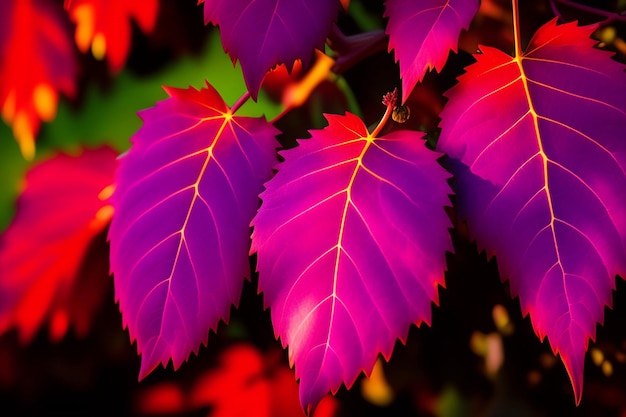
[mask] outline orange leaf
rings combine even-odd
[[[75,41],[79,49],[85,54],[90,48],[95,58],[101,60],[108,56],[109,69],[114,73],[119,72],[123,67],[130,50],[132,30],[130,19],[134,19],[143,32],[149,33],[154,29],[159,7],[158,0],[129,1],[125,0],[65,0],[65,8],[68,12],[72,21],[76,24]]]
[[[3,0],[0,4],[0,104],[3,120],[12,127],[13,133],[19,144],[23,155],[31,160],[35,151],[34,141],[41,121],[50,121],[55,117],[59,91],[69,96],[74,95],[76,66],[71,40],[65,26],[62,10],[56,8],[53,2],[41,0]]]

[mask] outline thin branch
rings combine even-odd
[[[342,33],[340,29],[334,24],[328,37],[328,43],[331,49],[337,53],[337,58],[333,68],[333,72],[341,74],[357,63],[374,54],[386,50],[388,43],[387,34],[382,30],[376,30],[348,36]]]
[[[550,0],[550,4],[554,14],[561,19],[562,15],[558,8],[557,3],[563,6],[582,11],[596,16],[600,16],[606,18],[600,23],[604,24],[608,24],[617,21],[626,22],[626,15],[615,12],[611,12],[606,10],[596,8],[592,6],[581,4],[571,0]]]
[[[562,16],[558,8],[555,3],[555,0],[550,0],[549,4],[554,15],[560,19],[562,19]]]

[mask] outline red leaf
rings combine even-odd
[[[253,223],[253,251],[258,251],[259,290],[263,292],[266,306],[270,307],[275,331],[289,351],[290,364],[295,363],[297,376],[300,380],[300,399],[305,410],[313,407],[329,390],[336,392],[342,383],[350,387],[361,371],[370,372],[379,353],[389,358],[397,338],[404,340],[412,323],[431,322],[431,302],[438,303],[437,287],[444,284],[445,252],[451,248],[445,204],[449,204],[447,174],[437,162],[438,154],[426,148],[418,131],[397,131],[381,137],[373,137],[358,117],[348,113],[344,116],[327,115],[328,127],[310,132],[313,138],[300,141],[298,147],[281,153],[285,159],[261,196],[263,203]]]
[[[214,88],[207,84],[203,90],[167,88],[169,98],[140,114],[145,123],[132,138],[133,146],[120,160],[120,166],[116,175],[116,192],[113,198],[116,214],[112,221],[109,234],[111,245],[111,268],[115,276],[115,293],[120,305],[123,321],[142,356],[140,379],[161,363],[165,366],[171,358],[176,369],[203,343],[207,344],[209,331],[217,328],[220,320],[228,320],[231,306],[238,302],[245,277],[250,275],[248,252],[250,244],[250,223],[259,204],[258,197],[276,162],[277,130],[263,119],[235,116]]]
[[[117,73],[122,69],[130,50],[132,33],[131,19],[135,20],[141,30],[145,33],[150,33],[155,27],[159,6],[159,0],[65,0],[65,8],[68,12],[72,21],[76,24],[75,41],[81,52],[85,53],[90,49],[97,59],[108,57],[109,66],[112,72]]]
[[[71,316],[73,289],[85,254],[92,239],[106,227],[112,215],[112,208],[106,201],[110,193],[116,161],[116,153],[108,147],[96,150],[86,150],[79,156],[60,155],[41,163],[30,170],[26,177],[26,189],[18,199],[16,215],[7,229],[0,237],[0,334],[12,327],[17,328],[24,343],[29,342],[47,317],[54,318],[51,327],[53,339],[59,339],[64,334]]]
[[[58,340],[64,335],[68,328],[72,328],[77,337],[83,337],[87,335],[91,328],[93,318],[103,305],[111,299],[113,287],[113,281],[109,273],[109,257],[108,244],[106,240],[106,229],[94,237],[86,250],[80,265],[76,279],[71,288],[66,299],[61,299],[55,305],[50,319],[51,335],[54,340]]]
[[[221,355],[218,368],[212,372],[206,374],[197,382],[191,395],[191,404],[193,408],[199,408],[203,406],[210,405],[214,407],[211,417],[249,416],[254,417],[272,417],[270,413],[271,388],[264,374],[265,366],[263,357],[259,351],[252,346],[242,345],[232,347]]]
[[[258,417],[304,417],[298,399],[298,387],[293,372],[280,360],[283,352],[274,352],[264,355],[256,348],[246,343],[229,347],[219,355],[217,366],[206,371],[193,381],[191,388],[186,389],[168,382],[155,385],[141,392],[137,400],[137,410],[140,415],[178,414],[191,413],[211,407],[208,417],[229,417],[233,416]],[[337,401],[328,395],[322,401],[312,417],[331,417],[336,413]]]
[[[417,82],[421,81],[427,71],[433,68],[440,71],[447,60],[450,49],[456,52],[460,31],[468,28],[479,7],[479,0],[386,0],[385,5],[385,17],[389,18],[386,31],[389,35],[389,52],[394,48],[396,59],[399,63],[402,80],[402,103],[406,101]]]
[[[148,415],[152,416],[159,415],[180,415],[187,411],[187,402],[182,387],[174,382],[163,382],[149,387],[138,394],[135,400],[135,408],[137,412],[135,415]]]
[[[0,104],[4,121],[12,126],[13,133],[19,144],[23,155],[29,159],[34,156],[35,148],[34,143],[41,121],[50,121],[55,117],[59,91],[69,96],[75,94],[75,80],[76,68],[72,45],[62,10],[54,8],[54,3],[44,0],[2,0],[0,4]]]
[[[459,173],[461,207],[467,212],[470,231],[489,254],[496,254],[501,276],[509,279],[512,295],[518,295],[524,315],[529,313],[536,333],[542,339],[547,336],[554,352],[560,355],[571,378],[576,400],[581,401],[584,360],[589,338],[595,339],[597,323],[603,323],[604,306],[610,306],[616,275],[626,276],[626,119],[626,81],[623,65],[612,60],[609,53],[595,48],[590,35],[596,27],[577,27],[575,23],[559,25],[553,20],[539,29],[524,52],[512,57],[496,49],[485,47],[448,95],[449,101],[442,114],[439,148],[468,166],[471,172]]]

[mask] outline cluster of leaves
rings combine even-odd
[[[378,356],[390,359],[396,340],[405,341],[412,324],[431,323],[433,303],[438,304],[438,288],[445,286],[446,253],[451,251],[449,206],[459,214],[481,249],[496,257],[501,277],[507,280],[540,339],[546,338],[567,369],[577,403],[582,397],[584,355],[611,300],[616,276],[626,276],[626,84],[624,68],[590,38],[597,27],[550,21],[538,29],[524,47],[518,1],[512,1],[512,54],[490,46],[477,45],[475,60],[447,93],[435,141],[433,133],[390,126],[392,113],[417,116],[402,107],[429,71],[442,69],[479,11],[479,0],[386,0],[384,5],[387,30],[345,36],[334,23],[349,7],[337,0],[280,2],[273,0],[202,1],[205,23],[218,26],[223,49],[240,65],[248,91],[230,107],[210,83],[200,89],[165,88],[169,98],[140,113],[144,125],[131,137],[132,147],[117,160],[110,149],[91,150],[76,158],[64,156],[39,165],[26,178],[38,186],[28,187],[20,199],[16,217],[3,236],[0,259],[0,333],[15,325],[27,341],[49,314],[53,336],[62,337],[73,318],[67,302],[83,254],[61,255],[64,245],[83,246],[109,223],[110,265],[123,322],[141,355],[140,379],[170,360],[178,368],[237,307],[245,279],[258,272],[258,289],[298,379],[301,407],[311,411],[326,394],[352,385],[361,372],[371,373]],[[280,151],[278,119],[308,98],[312,89],[332,72],[342,72],[382,44],[398,60],[402,89],[383,96],[384,116],[372,129],[352,112],[325,115],[327,127],[313,130],[294,147]],[[40,48],[42,55],[68,52],[67,40],[45,44],[52,39],[4,25],[0,37],[17,37],[21,42],[0,42],[1,62],[0,103],[25,156],[32,156],[39,121],[53,118],[58,91],[73,94],[71,57],[54,73],[34,71],[26,77],[18,71],[21,47]],[[65,6],[76,26],[76,45],[98,57],[108,56],[111,71],[119,71],[128,52],[129,34],[111,30],[132,16],[146,32],[154,25],[158,3],[65,1]],[[40,231],[30,211],[44,200],[61,207],[63,202],[49,197],[49,172],[61,172],[81,203],[65,214],[74,219],[75,229]],[[280,86],[283,111],[272,120],[241,115],[242,106],[273,81],[281,64],[292,72]],[[53,237],[60,253],[47,252],[34,264],[22,259],[34,250],[28,227]],[[58,25],[52,14],[34,13],[36,0],[8,3],[6,17],[30,13]]]

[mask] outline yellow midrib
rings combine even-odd
[[[167,290],[169,294],[173,276],[183,245],[186,240],[185,232],[188,224],[191,213],[199,196],[198,186],[203,177],[207,167],[213,156],[213,150],[221,137],[224,130],[231,120],[232,118],[230,111],[224,114],[224,119],[211,144],[202,151],[206,153],[206,157],[195,182],[190,186],[195,190],[182,226],[180,230],[180,238],[170,273],[169,277],[167,279]]]
[[[330,341],[332,330],[332,319],[335,314],[335,309],[337,301],[337,292],[338,272],[346,220],[348,209],[352,201],[351,192],[354,182],[359,171],[363,165],[362,160],[368,149],[375,139],[370,133],[368,136],[361,138],[366,141],[366,142],[362,150],[356,160],[356,164],[348,184],[345,190],[346,194],[346,199],[343,210],[339,229],[338,240],[336,247],[336,256],[333,279],[333,291],[331,295],[331,310],[329,326],[325,349],[324,358],[330,345]]]
[[[538,149],[538,153],[542,159],[543,167],[543,173],[544,187],[546,194],[548,207],[550,214],[550,221],[549,225],[551,231],[557,258],[557,263],[564,276],[565,273],[560,254],[555,228],[555,222],[556,218],[549,185],[548,168],[549,159],[545,152],[542,141],[539,125],[539,116],[534,107],[528,85],[528,80],[523,65],[523,61],[524,57],[518,52],[513,59],[518,66],[520,73],[520,78],[523,84],[525,94],[529,108],[529,113],[532,117]],[[568,292],[565,290],[566,297]],[[565,281],[563,285],[565,289]]]

